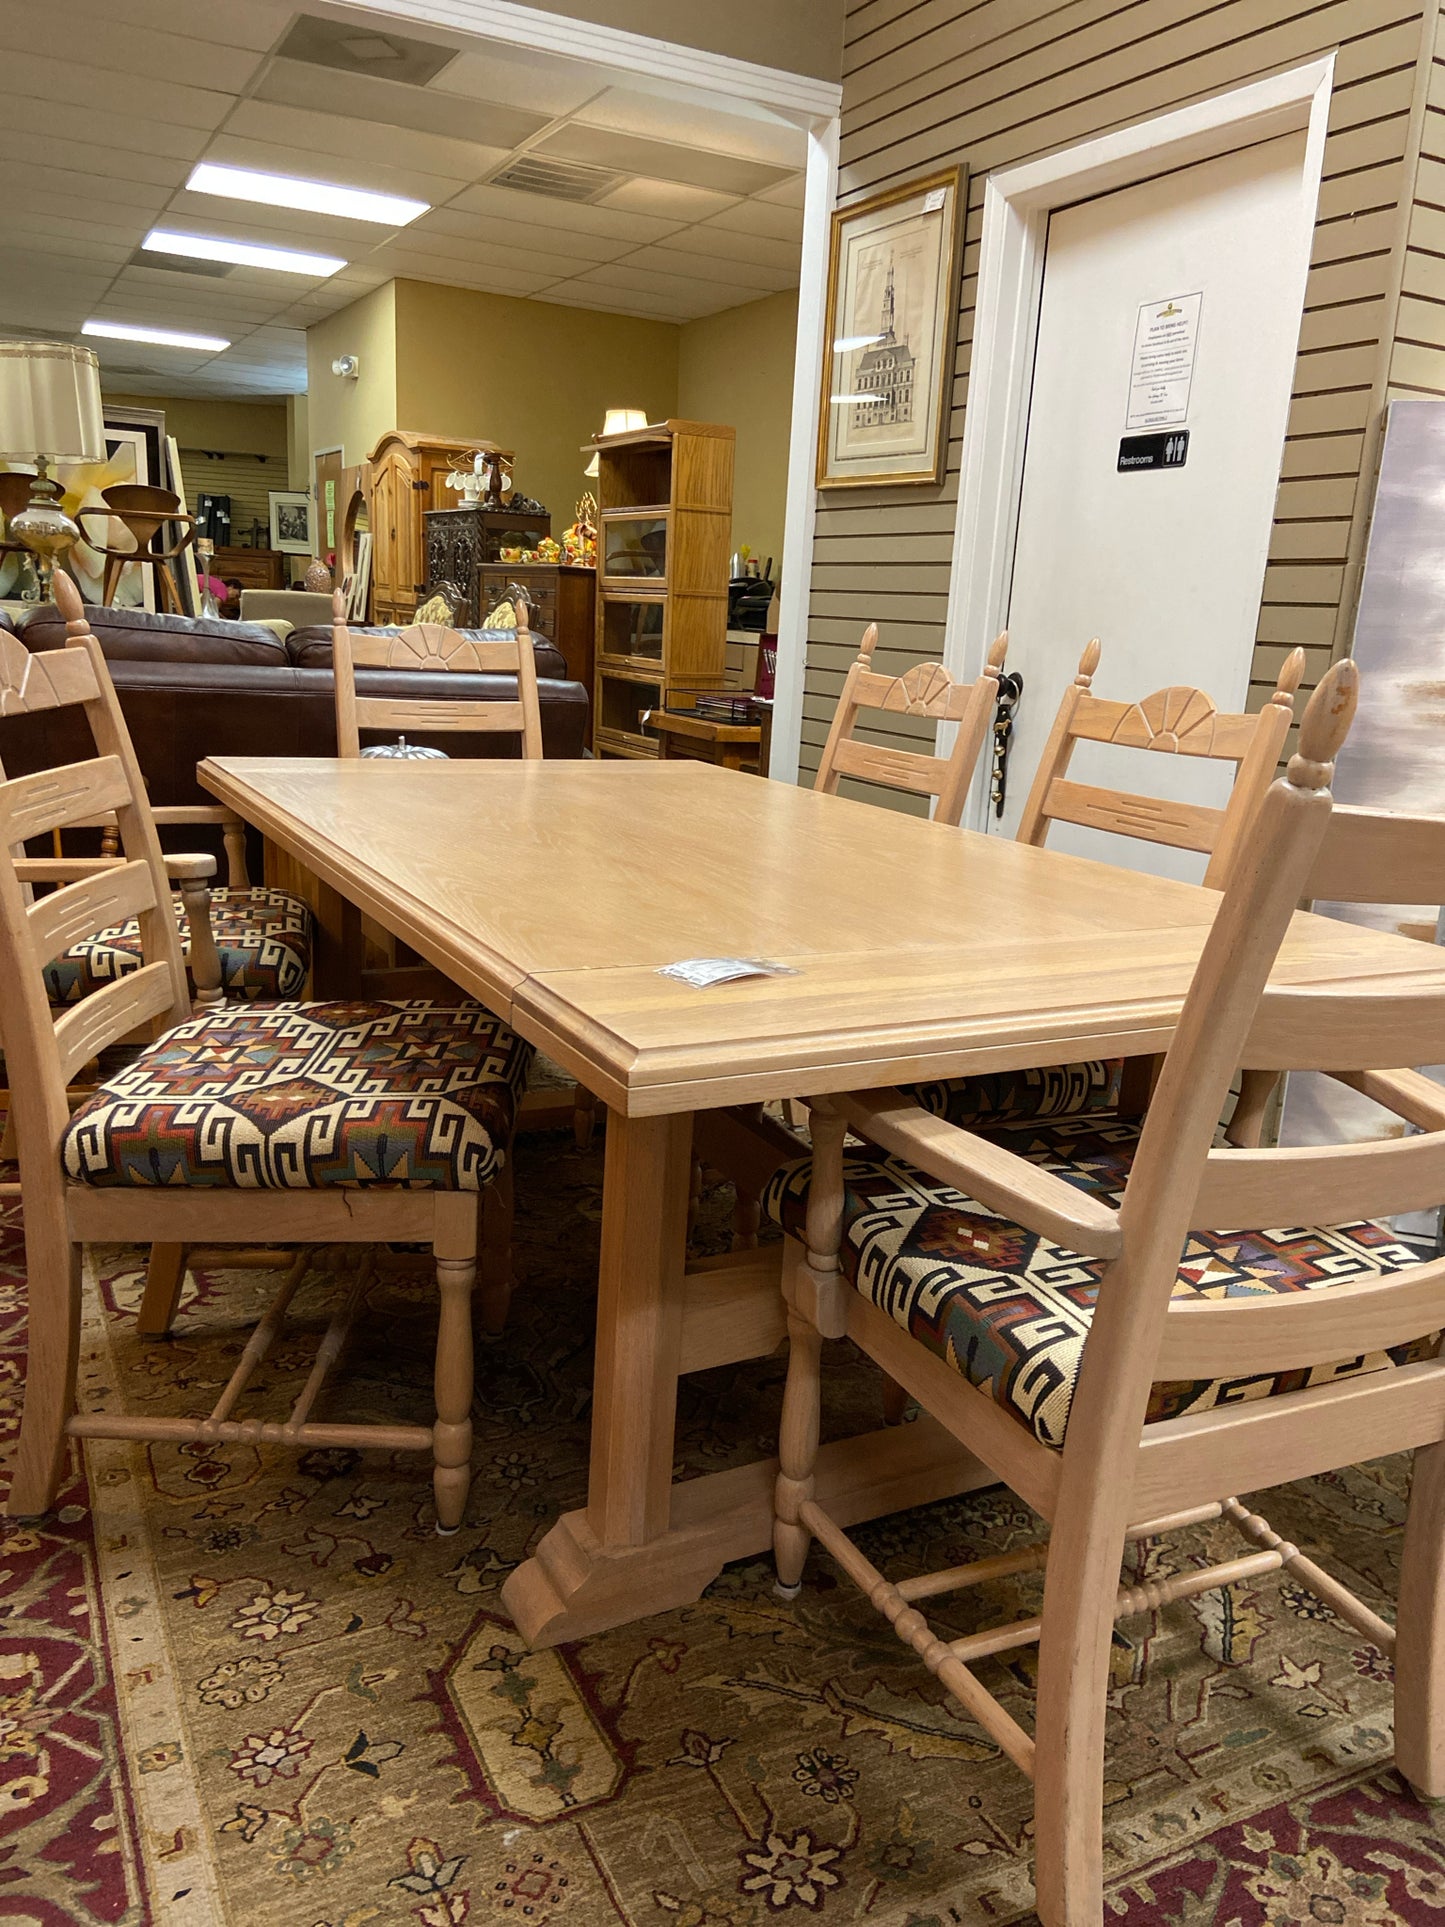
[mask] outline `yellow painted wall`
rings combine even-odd
[[[116,393],[107,388],[102,392],[105,403],[165,411],[167,434],[175,437],[182,449],[212,450],[224,453],[275,456],[284,461],[287,451],[287,413],[286,404]],[[278,480],[274,486],[285,486],[284,480]]]
[[[679,334],[678,414],[684,418],[732,425],[737,430],[733,525],[733,549],[746,542],[761,559],[773,556],[775,579],[781,562],[798,298],[790,290],[683,325]]]
[[[413,426],[398,415],[396,283],[391,281],[307,330],[309,447],[312,452],[342,447],[345,465],[361,464],[382,434],[395,426]],[[331,361],[345,353],[358,355],[362,367],[359,377],[351,381],[332,374]]]
[[[312,480],[309,427],[308,395],[302,393],[288,397],[286,406],[287,418],[288,485],[291,489],[310,488]]]
[[[397,409],[394,425],[440,435],[487,438],[516,451],[515,486],[549,506],[555,534],[572,521],[575,502],[587,487],[580,446],[601,426],[607,406],[643,407],[653,420],[677,413],[679,330],[675,324],[596,312],[436,284],[396,281]],[[313,446],[320,446],[315,429],[317,401],[312,387]]]

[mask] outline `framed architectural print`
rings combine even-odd
[[[816,480],[819,488],[935,484],[943,480],[967,172],[957,165],[833,212],[827,317]]]

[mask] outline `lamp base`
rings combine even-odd
[[[81,534],[77,524],[60,506],[62,491],[58,482],[47,474],[47,457],[37,455],[37,472],[29,503],[9,521],[9,533],[23,543],[35,558],[41,586],[41,600],[53,600],[52,579],[56,562],[62,562]]]

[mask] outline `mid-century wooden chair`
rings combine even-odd
[[[1445,817],[1349,806],[1336,806],[1304,894],[1320,904],[1371,905],[1388,904],[1445,906]],[[1273,1070],[1253,1069],[1242,1072],[1239,1095],[1228,1126],[1229,1141],[1242,1147],[1258,1147],[1279,1077]],[[1376,1100],[1410,1118],[1410,1102],[1421,1098],[1428,1106],[1445,1098],[1439,1086],[1415,1073],[1363,1072],[1357,1069],[1335,1073],[1338,1080],[1374,1098],[1383,1083],[1389,1095]],[[1410,926],[1404,933],[1434,943],[1438,924],[1434,917],[1425,926]]]
[[[505,1164],[529,1049],[479,1005],[450,1008],[424,1003],[233,1005],[192,1016],[166,871],[132,745],[97,641],[75,636],[67,649],[31,655],[14,636],[0,635],[0,714],[73,706],[83,711],[97,753],[78,763],[0,782],[0,979],[5,985],[4,1040],[25,1207],[29,1340],[24,1412],[7,1509],[12,1517],[44,1512],[56,1490],[67,1436],[374,1446],[430,1451],[439,1527],[459,1525],[469,1488],[473,1370],[471,1312],[480,1231],[482,1317],[500,1325],[510,1284],[510,1228],[496,1177]],[[332,1320],[307,1386],[285,1420],[236,1419],[234,1408],[275,1339],[307,1264],[302,1250],[209,1416],[167,1418],[75,1412],[82,1247],[92,1241],[146,1242],[176,1253],[191,1244],[426,1242],[436,1254],[440,1301],[433,1424],[369,1426],[315,1422],[309,1414],[360,1301],[365,1274]],[[123,859],[36,898],[21,877],[17,855],[29,840],[113,810]],[[44,970],[54,956],[91,933],[137,917],[143,963],[57,1014],[49,1002]],[[66,1088],[73,1071],[149,1024],[161,1033],[71,1114]],[[151,1270],[141,1327],[164,1331],[174,1312],[182,1277]]]
[[[195,517],[181,510],[179,495],[163,487],[135,483],[114,485],[100,492],[104,507],[93,506],[79,510],[76,519],[86,544],[105,559],[102,587],[102,603],[110,607],[124,568],[131,563],[154,571],[164,611],[181,614],[183,608],[172,564],[197,538]],[[106,520],[118,520],[132,540],[130,548],[110,547],[104,539],[90,534],[85,524],[91,519]],[[162,530],[173,524],[181,533],[171,547],[159,546]]]
[[[1102,653],[1097,637],[1085,646],[1076,677],[1062,699],[1023,810],[1016,840],[1037,846],[1045,843],[1052,823],[1062,821],[1207,855],[1204,884],[1222,888],[1277,766],[1294,716],[1294,699],[1304,668],[1304,651],[1295,648],[1282,664],[1274,691],[1257,715],[1223,713],[1202,689],[1169,686],[1134,702],[1097,698],[1090,687]],[[1059,1066],[926,1083],[910,1092],[925,1107],[957,1124],[980,1125],[1143,1106],[1154,1060],[1084,1060]],[[1236,771],[1228,802],[1221,808],[1074,782],[1067,775],[1076,744],[1082,741],[1234,764]]]
[[[940,664],[923,661],[895,678],[873,669],[872,659],[878,640],[878,627],[871,623],[863,634],[858,655],[849,668],[822,753],[814,786],[820,793],[835,794],[843,776],[913,794],[936,798],[935,820],[958,826],[982,748],[990,729],[1007,648],[1006,631],[992,643],[982,674],[972,684],[957,684]],[[854,732],[863,710],[958,724],[956,738],[948,757],[882,745],[858,738]]]
[[[1331,766],[1354,709],[1355,665],[1334,667],[1311,701],[1287,775],[1271,788],[1231,873],[1144,1121],[1065,1120],[983,1139],[920,1110],[895,1091],[827,1099],[814,1106],[814,1157],[779,1174],[767,1201],[789,1232],[783,1267],[791,1346],[775,1510],[779,1585],[791,1594],[816,1536],[962,1706],[1035,1781],[1038,1910],[1046,1927],[1096,1927],[1103,1916],[1102,1810],[1109,1655],[1114,1619],[1284,1567],[1396,1663],[1396,1765],[1423,1796],[1445,1797],[1445,1361],[1436,1356],[1445,1299],[1445,1260],[1425,1261],[1378,1219],[1445,1196],[1445,1094],[1400,1072],[1421,1134],[1361,1145],[1275,1151],[1211,1148],[1235,1068],[1407,1066],[1445,1059],[1445,989],[1408,973],[1359,991],[1266,985],[1329,822]],[[1049,1543],[891,1584],[823,1510],[815,1496],[821,1338],[847,1333],[1052,1525]],[[1396,1629],[1323,1571],[1234,1495],[1415,1448]],[[1227,1518],[1251,1548],[1229,1562],[1119,1588],[1125,1545],[1183,1524]],[[937,1638],[919,1604],[973,1583],[1043,1569],[1043,1612],[958,1638]],[[977,1677],[977,1661],[1038,1642],[1037,1711],[1031,1736]],[[879,1149],[845,1157],[850,1125]]]

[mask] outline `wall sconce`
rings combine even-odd
[[[344,354],[334,359],[331,365],[333,374],[341,378],[353,380],[359,378],[360,364],[359,355]]]

